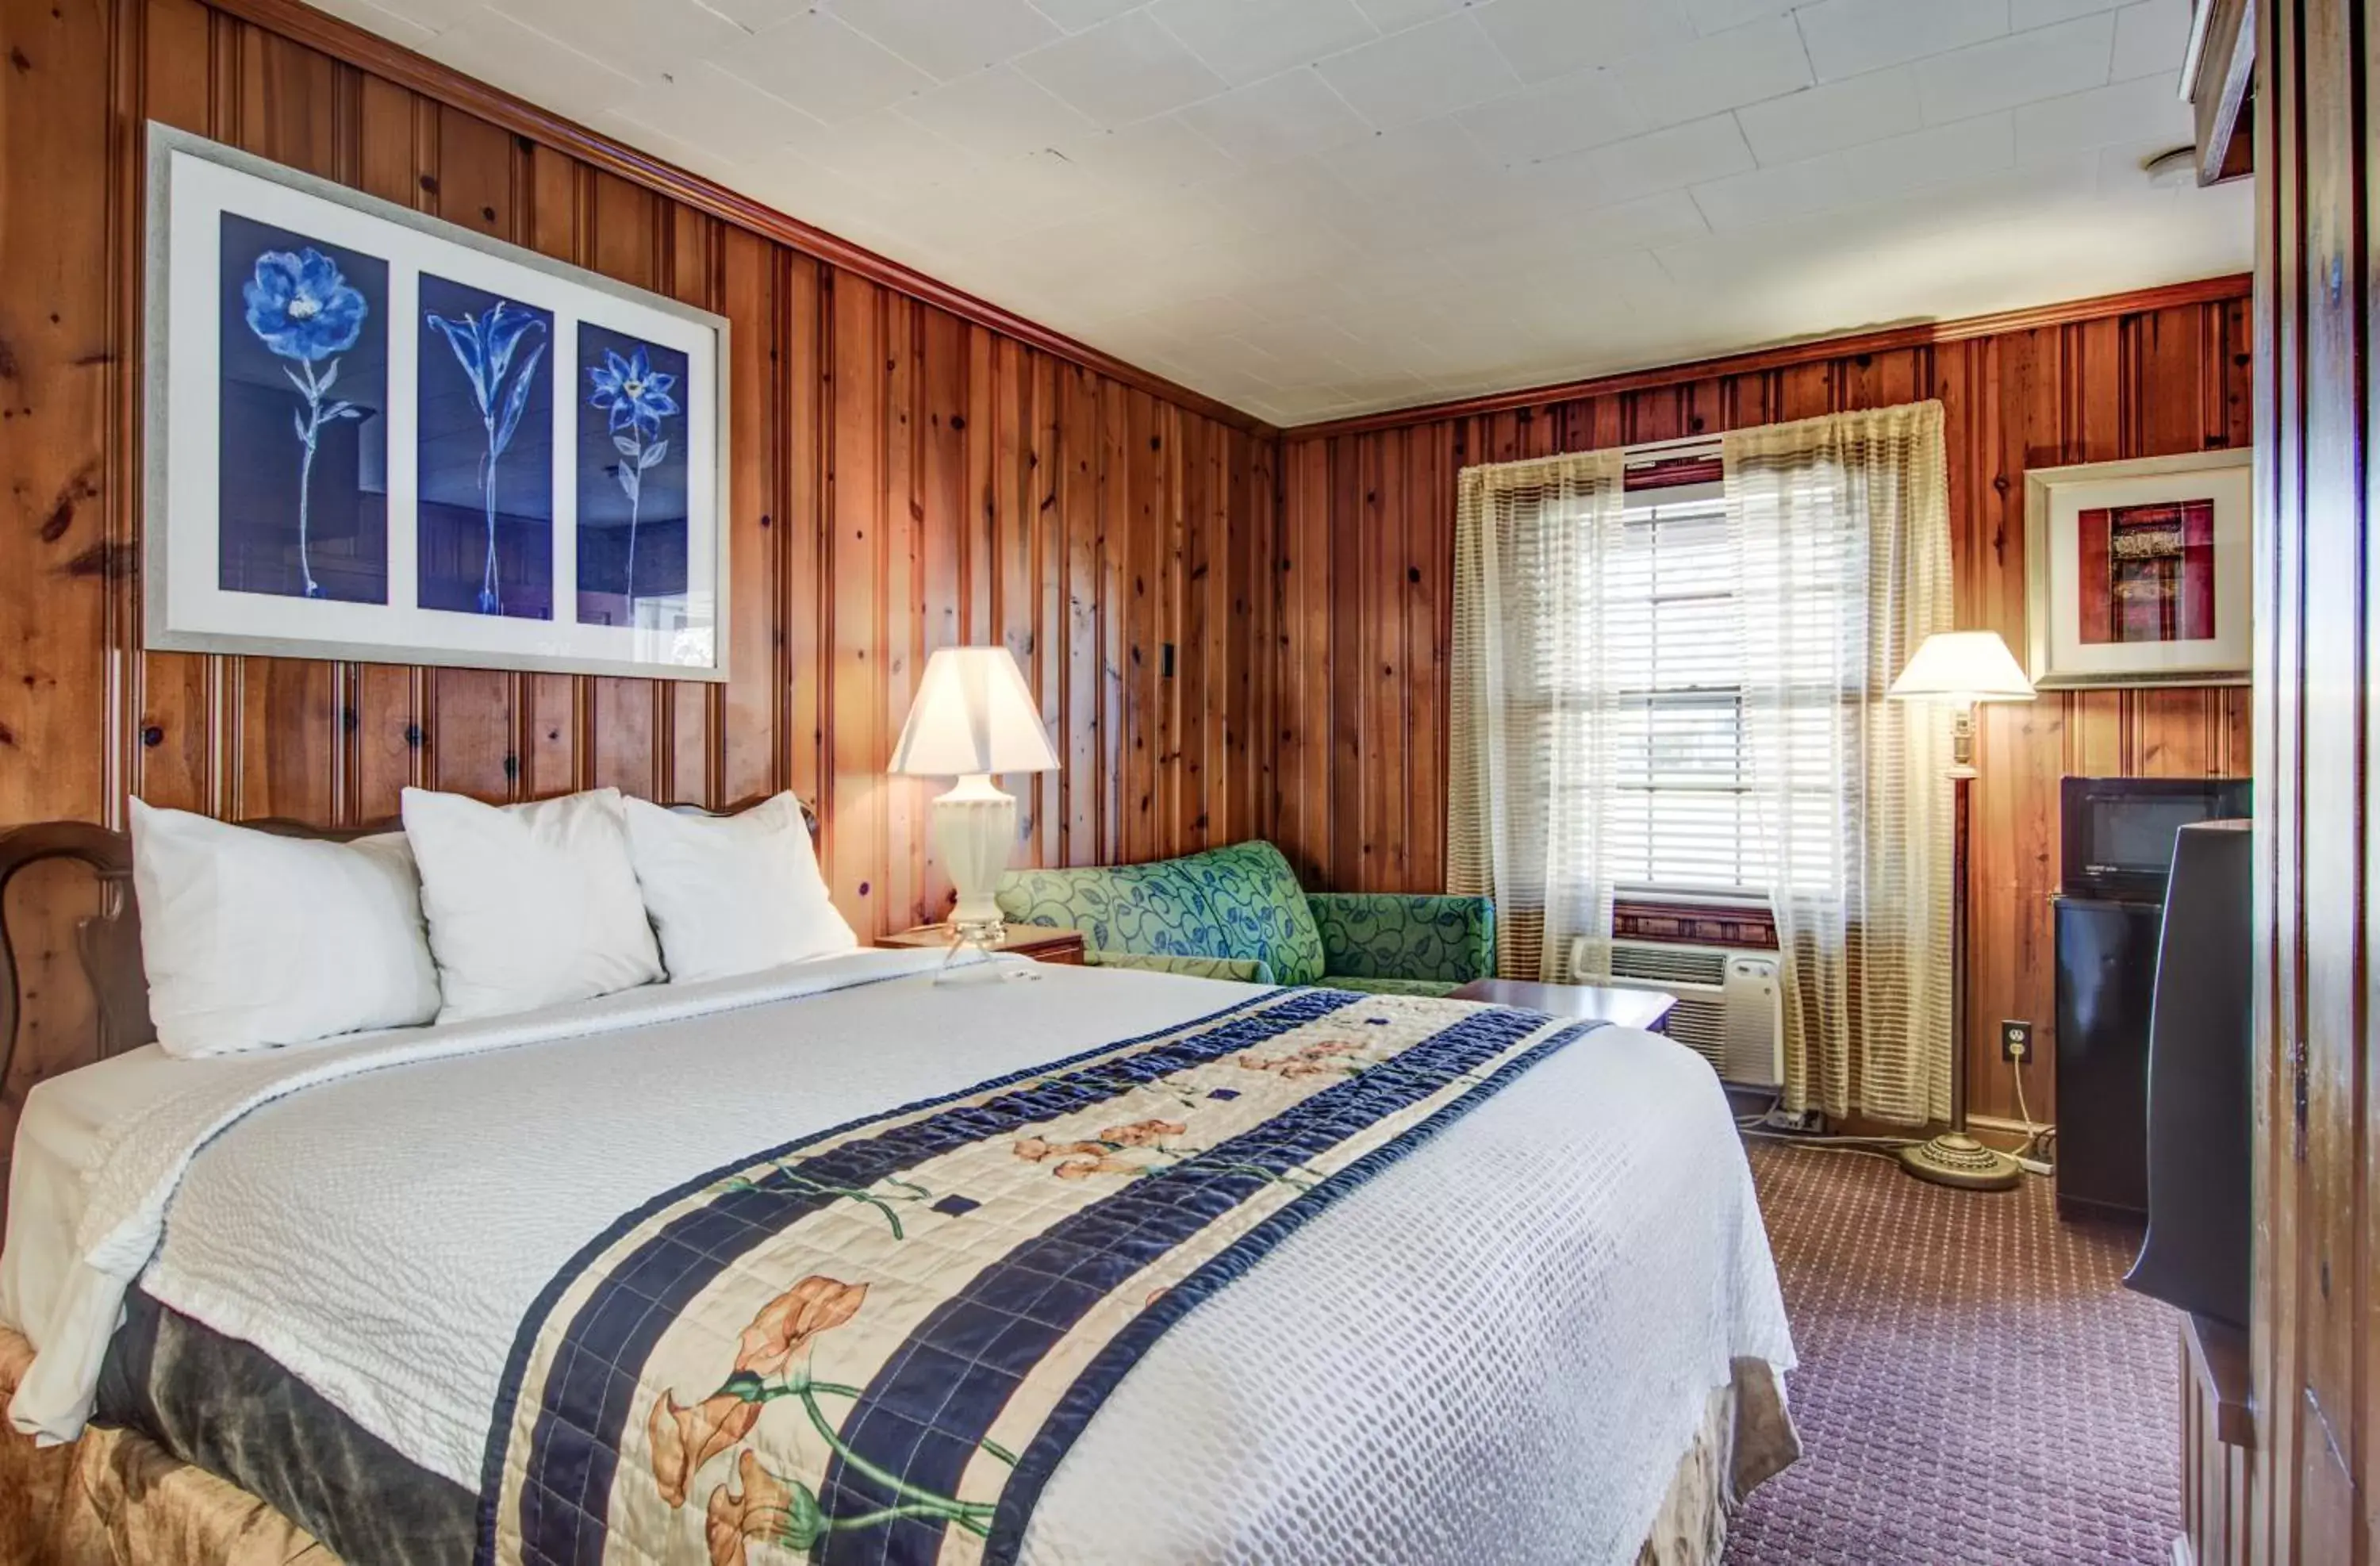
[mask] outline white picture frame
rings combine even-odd
[[[153,122],[148,147],[144,632],[150,649],[719,682],[729,677],[729,322],[715,315]]]
[[[2036,688],[2054,690],[2157,686],[2245,685],[2252,665],[2252,504],[2250,451],[2228,448],[2177,455],[2033,469],[2026,476],[2025,528],[2029,674]]]

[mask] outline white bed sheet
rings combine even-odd
[[[1769,1256],[1725,1100],[1701,1061],[1665,1038],[1608,1029],[1552,1059],[1305,1227],[1162,1338],[1111,1397],[1045,1490],[1026,1541],[1029,1561],[1629,1559],[1714,1388],[1740,1355],[1790,1367],[1793,1354]],[[568,1008],[560,1037],[471,1049],[338,1077],[248,1110],[189,1160],[141,1282],[164,1304],[262,1349],[412,1461],[476,1489],[502,1365],[533,1297],[587,1239],[647,1196],[748,1150],[1220,1009],[1246,989],[1161,975],[1049,967],[1038,981],[939,987],[915,977],[586,1036],[589,1007]],[[120,1138],[123,1114],[154,1123],[163,1081],[134,1055],[100,1083],[37,1094],[27,1125],[51,1164]],[[52,1203],[19,1163],[0,1304],[21,1325],[42,1315],[44,1294],[28,1275],[67,1232],[85,1256],[103,1228],[88,1173],[77,1220],[25,1215]],[[880,978],[937,953],[859,953],[844,978]],[[124,1206],[120,1179],[97,1206]]]

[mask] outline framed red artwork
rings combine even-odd
[[[2037,688],[2068,688],[2129,685],[2240,683],[2249,676],[2252,510],[2246,451],[2217,451],[2176,456],[2034,470],[2027,477],[2026,528],[2030,674]]]

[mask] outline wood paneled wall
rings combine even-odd
[[[2380,18],[2358,0],[2303,0],[2255,6],[2254,163],[2260,216],[2255,312],[2259,642],[2257,896],[2255,1285],[2251,1354],[2258,1421],[2246,1559],[2257,1562],[2367,1566],[2380,1560],[2380,1027],[2375,1025],[2371,919],[2380,883],[2374,823],[2380,785],[2373,757],[2374,649],[2380,643],[2373,457],[2380,429],[2372,353],[2380,317],[2380,258],[2374,254],[2375,85],[2380,85]]]
[[[601,784],[719,807],[789,787],[820,806],[829,884],[863,935],[940,916],[949,888],[925,829],[932,785],[883,773],[925,654],[950,642],[1005,641],[1033,683],[1065,769],[1018,781],[1026,857],[1053,864],[1140,859],[1257,833],[1269,796],[1271,432],[940,309],[366,68],[376,46],[358,33],[345,60],[193,0],[0,0],[0,485],[8,499],[0,548],[0,823],[69,817],[121,823],[128,795],[224,816],[351,822],[389,816],[408,783],[510,800]],[[722,686],[142,652],[138,640],[142,121],[153,117],[724,314],[733,323],[733,683]],[[4,1100],[74,1043],[89,1014],[71,957],[70,921],[91,895],[61,874],[19,888],[41,917],[27,964],[29,1040]]]
[[[1633,376],[1614,390],[1329,432],[1288,431],[1282,444],[1277,833],[1309,884],[1336,889],[1436,890],[1443,887],[1455,475],[1464,466],[1667,439],[1927,398],[1944,402],[1959,625],[1997,629],[2022,656],[2025,628],[2024,472],[2033,467],[2243,445],[2250,440],[2251,329],[2244,280],[2111,306],[2092,318],[1884,348],[1801,349],[1714,366]],[[1973,803],[1969,1084],[1974,1113],[2015,1116],[2011,1071],[1997,1055],[1996,1022],[2030,1017],[2047,1038],[2054,1016],[2048,896],[2057,886],[2058,781],[2062,774],[2246,775],[2250,767],[2248,689],[2236,687],[2081,692],[1985,710]],[[2055,1116],[2048,1049],[2025,1075],[2027,1105],[2038,1119]]]

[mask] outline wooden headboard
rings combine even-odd
[[[91,1049],[59,1063],[64,1070],[140,1048],[155,1038],[142,960],[139,910],[131,881],[132,849],[128,833],[82,821],[53,821],[0,830],[0,1086],[9,1082],[18,1041],[21,1000],[20,980],[6,910],[8,887],[19,872],[41,863],[64,860],[86,865],[100,881],[101,910],[78,921],[76,951],[96,1002],[97,1024]],[[394,818],[351,828],[332,829],[272,818],[237,824],[280,835],[341,842],[402,829]],[[814,839],[820,829],[817,813],[805,803],[805,818]],[[672,805],[673,809],[702,810],[694,805]]]

